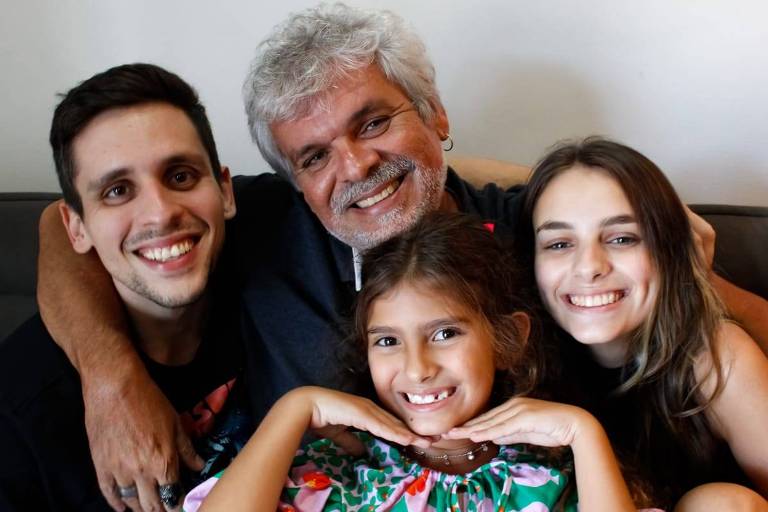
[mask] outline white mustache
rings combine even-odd
[[[346,209],[380,185],[387,182],[400,177],[416,169],[416,165],[414,161],[403,156],[399,156],[384,162],[368,175],[364,180],[350,184],[347,188],[331,199],[331,210],[336,215],[341,215]]]

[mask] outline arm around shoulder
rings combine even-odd
[[[713,272],[711,281],[721,298],[733,319],[737,321],[759,346],[765,355],[768,356],[768,300],[736,286]]]

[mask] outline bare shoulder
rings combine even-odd
[[[714,429],[726,439],[729,435],[729,425],[732,420],[745,414],[756,404],[768,404],[768,361],[757,343],[739,326],[731,322],[723,321],[718,330],[714,345],[714,353],[722,371],[721,391],[712,402],[707,414]],[[697,360],[694,370],[703,397],[712,396],[717,384],[716,375],[712,353],[702,353]]]

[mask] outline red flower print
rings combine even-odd
[[[327,488],[331,482],[328,476],[321,472],[311,472],[311,473],[304,474],[302,478],[309,488],[317,490],[321,490]]]
[[[413,496],[417,493],[421,493],[425,490],[426,480],[428,478],[430,470],[424,469],[419,477],[414,481],[411,484],[406,490],[409,495]]]

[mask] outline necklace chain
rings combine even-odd
[[[417,457],[429,460],[442,460],[446,466],[450,466],[452,460],[461,459],[465,459],[471,461],[475,459],[477,454],[481,452],[488,452],[488,442],[484,442],[479,445],[465,452],[457,454],[451,454],[445,453],[441,455],[428,455],[425,451],[412,447],[411,449]]]

